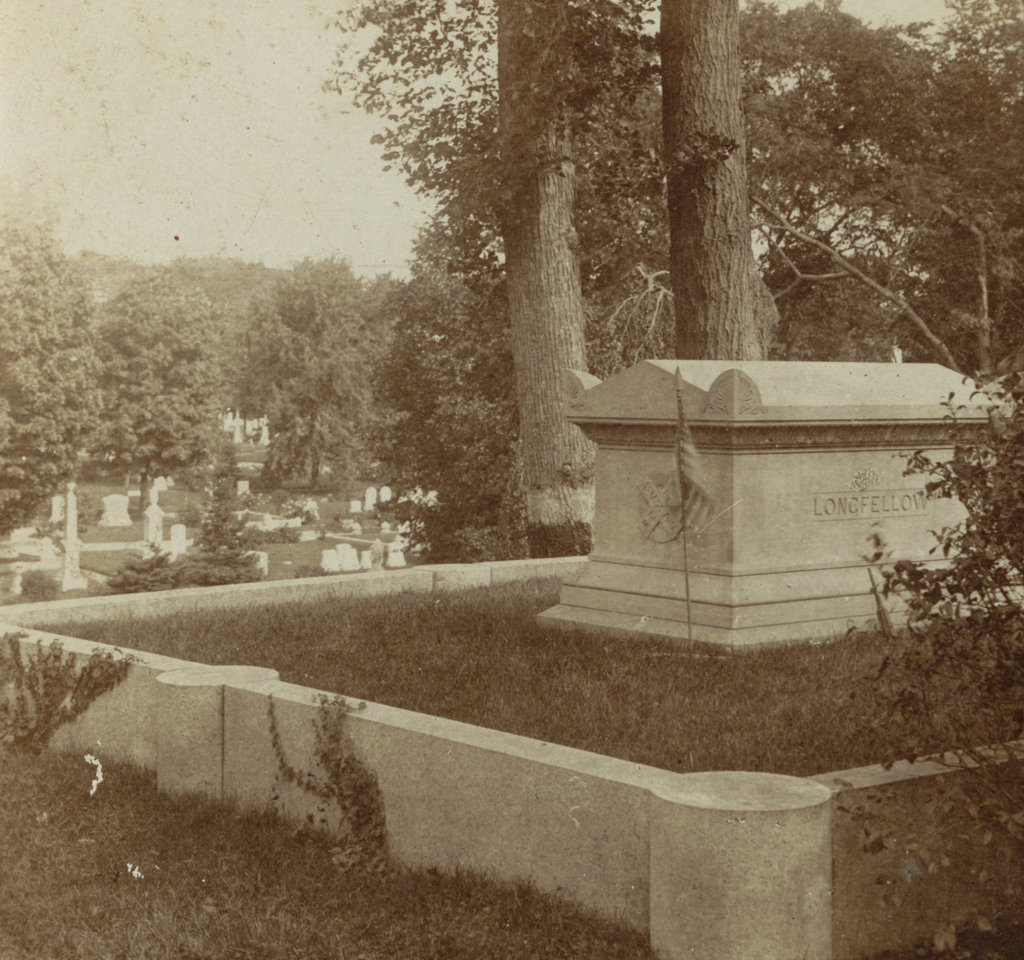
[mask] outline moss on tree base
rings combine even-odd
[[[527,531],[529,554],[531,558],[558,557],[589,554],[592,549],[592,532],[589,524],[578,521],[553,524],[534,523],[528,524]]]

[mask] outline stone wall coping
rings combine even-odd
[[[775,812],[813,807],[832,801],[832,791],[819,783],[803,778],[764,772],[734,771],[710,771],[677,775],[672,782],[663,782],[654,787],[654,792],[659,798],[686,806],[712,810],[725,810],[739,813],[750,812]]]
[[[910,781],[956,773],[974,765],[973,762],[961,763],[953,752],[912,761],[904,760],[897,761],[888,767],[878,764],[818,774],[808,778],[824,785],[835,794],[848,790],[864,790],[884,787]],[[977,748],[979,753],[988,753],[997,762],[1009,751],[1024,752],[1024,740],[1010,742],[1003,747],[994,746]]]
[[[517,758],[646,789],[678,779],[681,774],[609,756],[464,722],[354,698],[278,680],[268,680],[244,685],[249,693],[266,695],[276,700],[309,706],[318,706],[322,699],[339,697],[350,707],[346,719],[357,722],[362,720]]]
[[[195,662],[144,651],[123,648],[101,642],[39,630],[22,626],[15,623],[0,621],[0,636],[11,634],[19,635],[30,644],[59,642],[63,650],[68,653],[87,657],[97,650],[110,652],[121,657],[130,657],[133,663],[155,670],[161,670],[165,672],[198,666]]]
[[[391,593],[445,591],[546,576],[567,574],[588,563],[585,555],[560,558],[532,558],[471,564],[419,565],[403,569],[370,571],[285,580],[267,580],[211,587],[198,587],[130,594],[113,594],[0,606],[0,621],[29,626],[66,619],[82,622],[125,616],[133,618],[179,611],[233,607],[243,603],[270,604],[298,601],[318,596],[357,597],[361,595],[385,595]]]

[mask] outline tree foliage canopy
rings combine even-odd
[[[79,457],[96,424],[99,405],[97,366],[90,325],[91,307],[87,293],[72,274],[67,260],[45,235],[24,227],[8,226],[0,234],[0,455],[0,534],[28,521],[41,500],[58,491],[59,484],[75,476]]]
[[[331,260],[303,262],[279,280],[272,293],[255,302],[246,339],[245,406],[267,413],[272,437],[265,468],[268,477],[284,479],[298,475],[316,483],[323,468],[328,466],[336,476],[343,476],[360,465],[363,452],[362,436],[372,414],[370,373],[387,340],[388,325],[378,309],[389,280],[365,282],[356,277],[346,262]]]
[[[379,367],[374,389],[385,410],[393,411],[382,420],[374,436],[374,453],[387,465],[389,480],[403,490],[437,490],[437,505],[409,502],[403,505],[413,523],[413,541],[428,557],[462,562],[523,556],[525,551],[523,510],[519,497],[515,402],[511,390],[511,355],[502,318],[504,305],[498,293],[479,283],[471,287],[422,264],[415,277],[390,297],[386,308],[398,317],[387,360]]]
[[[217,434],[217,416],[224,403],[223,380],[213,351],[214,313],[210,301],[200,290],[183,285],[170,268],[161,268],[132,281],[125,290],[102,307],[96,331],[103,365],[104,417],[97,447],[107,462],[147,478],[197,466],[210,457]]]
[[[935,27],[871,28],[839,10],[838,2],[808,5],[784,13],[766,3],[753,3],[744,20],[752,178],[764,234],[771,239],[762,263],[784,318],[778,353],[794,358],[883,360],[897,340],[910,360],[937,360],[970,371],[1012,365],[1024,342],[1024,29],[1017,0],[954,0],[947,19]]]

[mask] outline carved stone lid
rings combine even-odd
[[[586,374],[572,373],[568,380],[566,411],[570,420],[579,423],[676,421],[675,371],[682,376],[684,411],[689,420],[708,422],[739,421],[763,422],[941,420],[950,413],[945,401],[953,394],[960,418],[975,420],[986,415],[976,399],[972,400],[973,382],[939,364],[854,363],[836,362],[646,360],[604,382]]]

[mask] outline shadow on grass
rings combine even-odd
[[[196,960],[257,957],[261,960],[395,960],[574,957],[649,960],[653,957],[643,936],[523,887],[501,886],[475,876],[446,877],[431,871],[409,871],[388,863],[376,872],[336,866],[329,836],[294,829],[271,814],[250,813],[195,798],[173,798],[157,793],[153,776],[122,765],[103,766],[103,782],[89,795],[95,768],[80,757],[17,757],[0,750],[0,834],[5,837],[0,885],[0,955],[9,960],[64,956]]]

